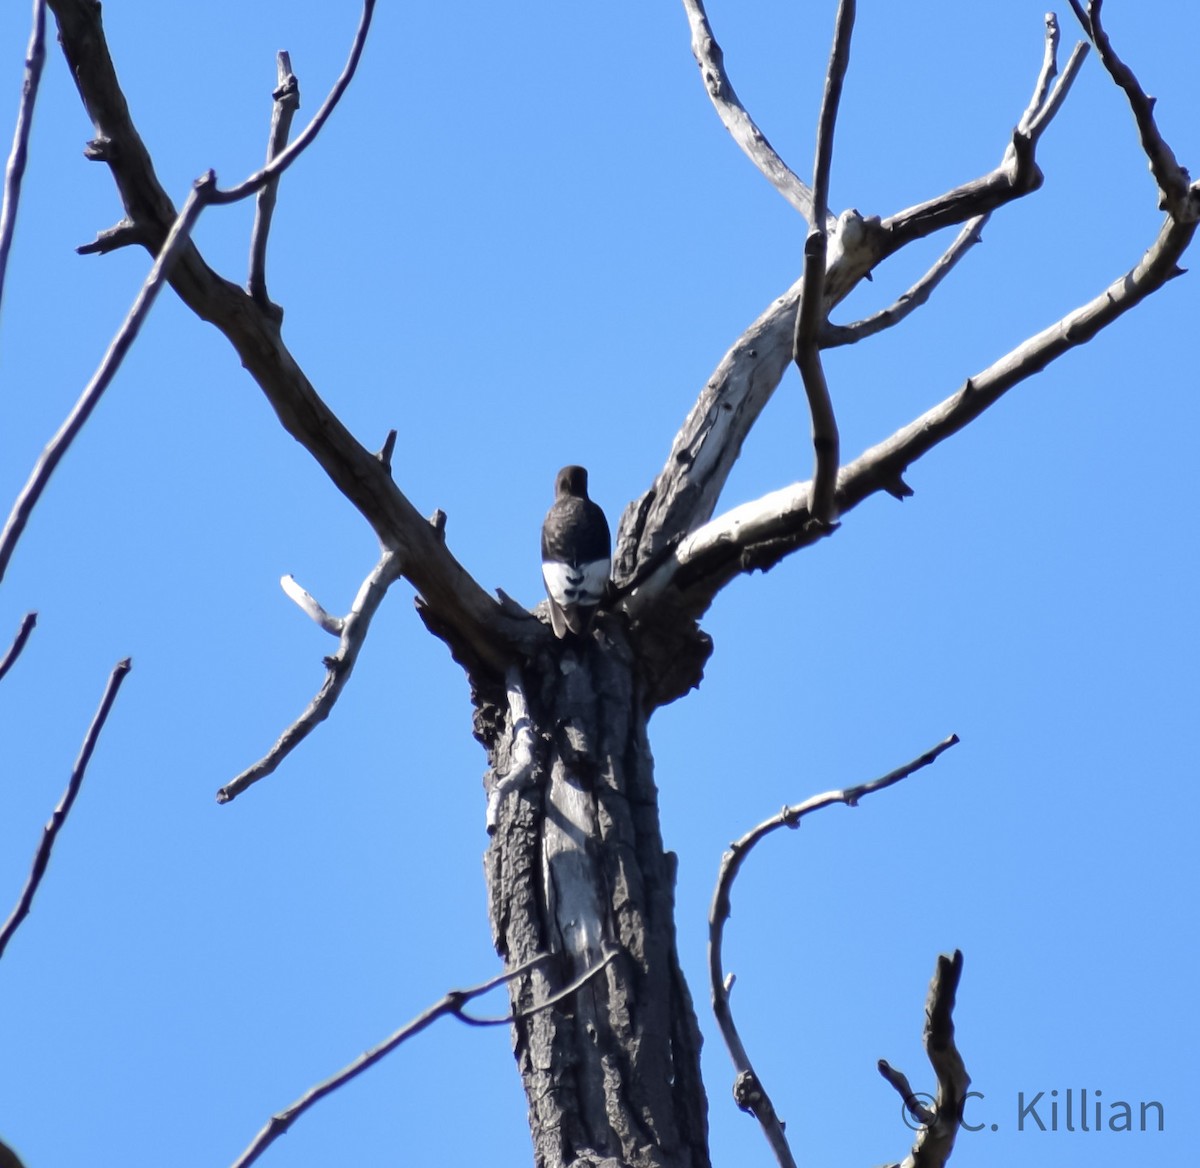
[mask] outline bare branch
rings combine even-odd
[[[1137,125],[1141,143],[1160,193],[1159,208],[1166,211],[1176,219],[1194,221],[1200,217],[1200,192],[1191,184],[1189,174],[1178,162],[1173,152],[1159,132],[1153,114],[1154,100],[1145,93],[1133,72],[1116,54],[1101,23],[1102,0],[1090,0],[1085,14],[1078,0],[1071,0],[1073,10],[1095,45],[1105,68],[1116,83],[1125,93]]]
[[[891,305],[861,320],[845,326],[841,326],[826,322],[820,334],[820,345],[822,349],[856,343],[898,324],[927,302],[935,289],[972,247],[982,241],[981,231],[990,218],[990,213],[972,219],[962,228],[949,248],[920,279]]]
[[[334,111],[352,81],[364,48],[374,12],[376,0],[364,0],[360,19],[345,66],[320,108],[299,136],[281,153],[269,160],[266,166],[236,186],[216,194],[213,201],[220,203],[236,202],[264,188],[269,183],[277,179],[310,145]]]
[[[329,614],[309,592],[299,585],[290,573],[280,578],[281,586],[286,595],[291,599],[316,623],[325,631],[335,636],[342,636],[346,619]]]
[[[922,1106],[913,1093],[906,1076],[881,1059],[878,1065],[880,1073],[900,1094],[911,1115],[921,1126],[913,1146],[900,1168],[943,1168],[952,1152],[957,1133],[961,1125],[969,1086],[971,1081],[956,1045],[953,1012],[963,964],[962,952],[956,950],[952,956],[940,955],[929,987],[923,1043],[938,1083],[933,1109]]]
[[[37,622],[37,612],[29,612],[23,618],[13,641],[0,662],[0,680],[4,677],[19,657]]]
[[[296,584],[294,593],[286,584],[292,577],[283,577],[284,588],[293,599],[301,592],[326,619],[313,618],[331,633],[336,625],[340,634],[339,648],[335,654],[325,659],[327,674],[324,684],[305,710],[283,733],[266,756],[244,771],[216,793],[218,803],[227,803],[256,782],[274,772],[287,756],[330,714],[353,670],[373,619],[388,589],[402,574],[402,564],[396,553],[386,549],[377,565],[364,581],[346,618],[333,618],[306,592]]]
[[[180,251],[187,245],[190,234],[204,206],[202,193],[213,181],[211,174],[196,184],[175,221],[145,281],[95,373],[68,416],[43,451],[25,485],[17,497],[0,537],[0,580],[2,580],[12,555],[33,510],[58,465],[76,438],[115,376],[141,328]]]
[[[723,856],[709,915],[709,977],[714,1014],[736,1069],[735,1098],[739,1105],[757,1118],[781,1168],[794,1168],[795,1163],[780,1120],[753,1067],[732,1017],[730,998],[733,978],[724,974],[722,955],[725,924],[730,917],[732,886],[742,866],[752,850],[765,837],[783,827],[795,829],[804,817],[827,806],[840,803],[853,807],[865,796],[893,785],[935,761],[941,754],[959,741],[957,735],[952,735],[911,762],[881,777],[856,786],[815,796],[801,803],[785,808],[738,839]]]
[[[20,192],[27,161],[33,114],[45,58],[44,38],[45,26],[45,0],[34,0],[31,37],[26,52],[25,73],[12,146],[6,169],[2,204],[0,204],[0,304],[2,304],[7,266],[20,198]]]
[[[670,556],[672,547],[712,516],[742,445],[793,358],[796,314],[802,284],[800,280],[772,303],[741,335],[712,374],[674,440],[667,461],[649,490],[626,509],[618,528],[613,577],[622,588],[636,588]],[[1043,179],[1034,159],[1037,139],[1059,107],[1082,62],[1078,53],[1064,70],[1026,135],[1017,131],[997,169],[936,198],[881,220],[844,211],[830,235],[826,259],[825,306],[831,310],[877,266],[913,241],[986,214],[1037,189]]]
[[[951,245],[921,279],[889,306],[850,326],[825,325],[821,337],[821,348],[829,348],[854,343],[876,334],[899,323],[928,300],[932,292],[974,245],[981,241],[981,232],[990,217],[990,212],[968,220]],[[1051,91],[1051,84],[1058,74],[1057,57],[1059,30],[1057,19],[1052,12],[1045,15],[1045,44],[1042,68],[1036,81],[1032,98],[1018,124],[1018,134],[1035,142],[1064,100],[1086,54],[1087,46],[1082,43],[1076,46],[1061,82]]]
[[[1058,21],[1055,13],[1049,11],[1045,16],[1045,35],[1043,65],[1035,84],[1034,92],[1029,105],[1018,124],[1018,131],[1027,134],[1033,119],[1042,109],[1046,103],[1051,83],[1057,74],[1057,53],[1060,36]]]
[[[836,504],[841,516],[880,490],[901,498],[912,493],[901,477],[914,461],[970,423],[1010,390],[1073,348],[1083,344],[1181,272],[1177,264],[1196,231],[1196,224],[1167,221],[1155,242],[1136,266],[1094,299],[1047,328],[966,381],[963,388],[845,466],[839,471]],[[702,614],[723,585],[741,573],[768,569],[787,555],[819,539],[810,511],[811,483],[796,483],[732,509],[696,530],[676,545],[626,597],[622,606],[636,621],[653,609],[668,588],[677,591],[673,602],[694,617]]]
[[[810,226],[814,221],[813,192],[783,161],[741,103],[725,70],[723,53],[713,34],[702,0],[683,0],[691,32],[691,49],[700,69],[705,88],[722,122],[737,144],[767,179],[802,216]]]
[[[575,992],[615,958],[617,952],[611,951],[573,982],[548,998],[519,1014],[496,1019],[479,1019],[466,1014],[463,1009],[467,1002],[525,974],[549,958],[549,954],[542,954],[481,984],[465,990],[452,990],[384,1041],[363,1054],[335,1075],[312,1088],[288,1107],[273,1116],[231,1168],[247,1168],[304,1113],[322,1099],[358,1076],[408,1040],[442,1017],[452,1015],[472,1025],[508,1024],[518,1016],[526,1016],[548,1008]]]
[[[254,223],[252,230],[247,291],[259,306],[268,310],[271,304],[266,289],[266,252],[271,223],[277,199],[279,180],[277,175],[258,191]],[[266,160],[270,164],[286,147],[293,118],[300,105],[299,83],[292,71],[289,53],[281,50],[277,55],[277,86],[273,93],[273,106]]]
[[[389,467],[359,443],[316,391],[281,338],[279,323],[240,288],[211,271],[193,244],[183,251],[170,277],[171,286],[197,315],[220,329],[269,401],[286,431],[302,443],[334,483],[371,525],[383,545],[399,554],[406,576],[419,592],[425,622],[449,643],[456,658],[480,675],[500,680],[509,661],[544,642],[548,630],[531,615],[517,615],[504,609],[469,575],[448,550],[444,537],[418,513],[392,480]],[[108,52],[99,7],[87,0],[47,0],[57,17],[63,50],[84,103],[96,129],[96,140],[111,144],[102,154],[114,177],[128,217],[150,242],[163,238],[175,214],[131,117]],[[283,170],[311,140],[345,85],[363,41],[362,22],[346,70],[309,128],[266,168],[213,201],[227,201],[250,194]]]
[[[822,364],[818,342],[821,327],[825,322],[824,294],[827,245],[826,221],[836,119],[847,67],[856,8],[853,0],[840,0],[837,14],[834,41],[830,56],[818,124],[813,182],[814,198],[814,223],[805,242],[802,298],[797,314],[792,354],[802,379],[810,409],[814,463],[813,487],[810,510],[816,524],[828,530],[835,519],[834,494],[840,457],[840,444],[836,418]]]
[[[27,882],[13,911],[0,930],[0,956],[29,912],[35,895],[45,874],[58,833],[67,819],[81,787],[87,767],[122,682],[131,668],[131,660],[127,658],[117,663],[110,675],[99,706],[86,733],[63,796],[43,830],[43,836],[35,855]]]

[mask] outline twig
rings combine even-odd
[[[203,191],[216,183],[210,171],[190,192],[130,309],[93,376],[68,416],[43,451],[25,485],[17,497],[0,537],[0,581],[4,577],[9,561],[34,508],[55,470],[90,416],[119,369],[129,349],[137,337],[170,271],[172,264],[186,243],[204,206]]]
[[[213,192],[212,201],[221,205],[238,201],[262,189],[269,183],[277,179],[311,144],[337,106],[353,78],[363,51],[377,0],[364,0],[360,21],[345,66],[322,105],[302,132],[292,143],[265,166],[235,187]]]
[[[617,952],[611,951],[573,982],[544,1001],[518,1014],[496,1019],[481,1019],[465,1014],[463,1008],[467,1002],[530,971],[549,956],[542,954],[481,984],[466,990],[452,990],[384,1041],[359,1057],[335,1075],[312,1088],[292,1104],[272,1117],[231,1168],[247,1168],[306,1111],[326,1096],[358,1076],[399,1046],[441,1017],[453,1015],[472,1025],[501,1025],[547,1008],[573,993],[615,958]]]
[[[44,34],[45,30],[45,0],[33,0],[32,30],[26,53],[25,73],[12,146],[6,169],[2,204],[0,204],[0,304],[2,304],[7,266],[14,231],[22,181],[26,167],[34,108],[45,58]]]
[[[953,734],[912,762],[881,777],[854,787],[824,793],[782,810],[779,814],[763,822],[732,844],[722,859],[709,916],[709,964],[710,986],[715,1016],[737,1072],[734,1098],[757,1118],[782,1168],[794,1168],[795,1164],[778,1116],[752,1065],[733,1020],[730,1005],[730,983],[724,974],[722,958],[724,927],[730,915],[732,885],[748,855],[763,838],[782,827],[796,828],[803,817],[830,805],[840,803],[853,807],[865,796],[893,785],[933,762],[944,752],[960,740]]]
[[[389,550],[385,550],[376,566],[361,586],[349,613],[345,618],[332,618],[313,599],[312,604],[324,614],[330,625],[315,619],[330,631],[334,622],[340,620],[340,643],[336,654],[325,658],[327,673],[324,684],[305,710],[282,734],[267,755],[237,776],[217,792],[217,803],[227,803],[259,780],[274,772],[286,757],[330,714],[353,670],[374,616],[388,589],[402,574],[401,557]],[[285,588],[295,600],[295,594],[285,584]],[[297,584],[296,591],[308,596]]]
[[[22,620],[15,637],[12,643],[2,659],[0,659],[0,679],[2,679],[17,660],[37,623],[37,612],[28,612]]]
[[[899,1093],[911,1115],[921,1126],[909,1155],[904,1162],[905,1168],[943,1168],[950,1156],[962,1121],[967,1094],[971,1081],[956,1045],[953,1013],[963,962],[961,951],[956,950],[952,956],[940,955],[929,987],[923,1043],[938,1082],[936,1097],[932,1108],[923,1107],[913,1093],[906,1076],[881,1059],[878,1064],[879,1072]]]
[[[281,586],[286,595],[291,599],[316,623],[325,631],[335,636],[341,636],[345,625],[345,618],[335,616],[327,612],[313,596],[299,584],[290,573],[280,578]]]
[[[1032,98],[1018,125],[1018,132],[1027,134],[1033,119],[1044,106],[1050,89],[1050,84],[1057,75],[1057,53],[1060,37],[1059,27],[1056,14],[1049,12],[1044,17],[1045,25],[1044,52],[1042,68],[1036,81]]]
[[[833,348],[858,342],[895,326],[928,301],[934,290],[973,246],[980,242],[982,229],[991,217],[989,213],[970,219],[962,228],[949,248],[919,280],[890,305],[863,319],[849,325],[841,326],[826,322],[821,330],[819,341],[821,349]]]
[[[840,0],[827,72],[818,125],[813,181],[813,219],[805,245],[803,293],[796,318],[793,357],[801,375],[810,408],[814,465],[811,516],[818,525],[828,530],[835,518],[835,492],[840,453],[838,427],[820,357],[819,334],[825,320],[824,287],[826,270],[828,201],[834,134],[839,103],[847,68],[856,7],[855,0]]]
[[[737,144],[766,178],[803,217],[810,226],[814,221],[813,192],[787,165],[776,152],[740,101],[725,70],[723,53],[713,34],[702,0],[683,0],[691,32],[691,49],[700,69],[706,90],[722,122]]]
[[[1192,186],[1188,173],[1178,162],[1173,152],[1158,130],[1153,114],[1154,100],[1145,93],[1133,72],[1115,52],[1101,23],[1102,0],[1089,0],[1085,14],[1079,0],[1070,0],[1074,12],[1095,45],[1105,68],[1118,86],[1124,91],[1136,122],[1142,147],[1160,193],[1159,209],[1166,211],[1176,220],[1194,222],[1200,215],[1200,193]]]
[[[278,192],[278,176],[259,189],[251,238],[250,261],[247,291],[262,308],[269,309],[270,303],[266,288],[266,263],[267,243]],[[299,84],[291,68],[290,57],[286,50],[277,53],[277,86],[272,95],[273,99],[272,117],[266,159],[269,164],[281,153],[286,146],[294,116],[300,105]]]
[[[80,790],[87,767],[122,682],[131,668],[131,660],[127,658],[117,663],[111,673],[99,706],[86,733],[63,796],[43,830],[43,836],[35,855],[27,882],[13,911],[0,930],[0,957],[19,926],[28,914],[34,897],[45,874],[58,833],[65,822]]]

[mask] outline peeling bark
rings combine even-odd
[[[485,860],[494,943],[510,966],[546,950],[558,955],[558,969],[538,968],[511,989],[515,1013],[560,987],[614,948],[618,957],[561,1007],[518,1019],[513,1031],[514,1051],[528,1097],[536,1163],[541,1168],[606,1163],[634,1168],[705,1168],[707,1164],[707,1107],[699,1071],[700,1038],[692,1002],[679,968],[674,931],[674,857],[664,851],[636,655],[619,619],[604,616],[586,639],[555,644],[520,669],[534,741],[532,781],[504,793]],[[490,759],[489,790],[502,783],[516,762],[520,718],[481,708],[477,720]]]

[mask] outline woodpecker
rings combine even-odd
[[[593,616],[605,593],[611,566],[611,538],[608,523],[601,508],[587,496],[587,469],[572,464],[561,469],[556,476],[555,501],[544,521],[541,541],[543,577],[548,596],[552,627],[557,638],[564,638],[568,630],[576,636],[586,632]]]

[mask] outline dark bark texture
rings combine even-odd
[[[676,953],[674,918],[675,857],[663,849],[645,712],[634,652],[619,618],[604,616],[584,639],[546,643],[546,651],[521,669],[529,716],[524,728],[514,725],[513,714],[481,703],[476,723],[492,764],[486,781],[492,789],[513,768],[516,734],[532,732],[533,762],[529,782],[503,796],[486,859],[491,921],[496,948],[511,966],[545,951],[556,957],[512,988],[514,1009],[519,1014],[615,950],[616,957],[566,1003],[519,1019],[513,1029],[514,1052],[527,1092],[536,1163],[542,1168],[605,1164],[611,1168],[705,1168],[707,1164],[707,1106],[699,1069],[700,1034]]]

